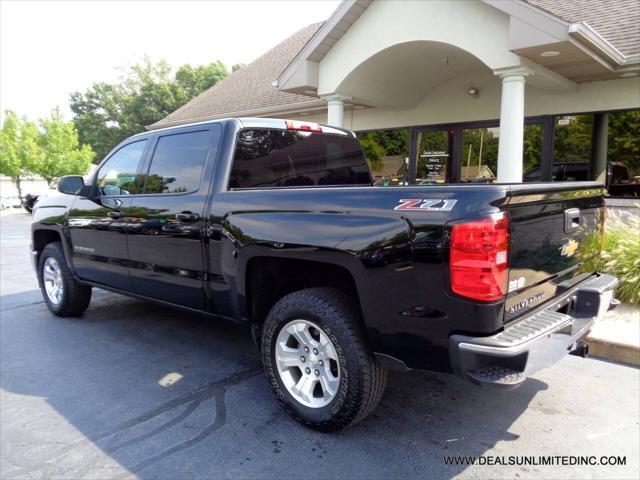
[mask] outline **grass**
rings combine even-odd
[[[625,302],[636,304],[640,304],[640,222],[633,217],[623,224],[616,224],[605,229],[604,240],[601,250],[599,236],[593,235],[586,239],[583,247],[584,259],[583,270],[588,271],[596,271],[613,275],[617,277],[619,281],[616,297]]]

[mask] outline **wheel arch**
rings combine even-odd
[[[34,252],[36,252],[35,257],[36,266],[39,265],[40,257],[44,249],[49,243],[60,242],[62,247],[67,264],[74,274],[73,264],[71,258],[70,246],[63,230],[61,226],[57,225],[50,226],[39,224],[33,224],[31,236],[31,247]]]
[[[289,293],[313,287],[332,287],[344,293],[352,299],[361,313],[362,312],[356,277],[348,267],[349,261],[339,263],[323,260],[313,260],[291,257],[260,255],[256,255],[247,260],[244,270],[245,292],[244,312],[250,323],[254,340],[259,346],[262,325],[269,311],[278,300]]]

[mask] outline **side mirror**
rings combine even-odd
[[[75,175],[62,176],[58,181],[57,190],[64,194],[77,195],[85,185],[84,184],[83,176]]]

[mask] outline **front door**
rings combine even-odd
[[[131,142],[119,148],[102,164],[95,177],[95,187],[94,191],[97,196],[93,198],[78,197],[68,215],[68,228],[71,241],[71,252],[73,264],[78,276],[82,279],[125,290],[130,290],[128,271],[128,260],[126,234],[127,217],[133,195],[137,192],[137,175],[148,141],[144,139]]]
[[[213,124],[187,128],[156,135],[152,152],[144,168],[142,193],[132,197],[127,228],[128,247],[130,262],[130,275],[134,292],[149,297],[194,308],[202,308],[204,304],[203,289],[204,272],[203,253],[204,232],[203,213],[210,186],[210,179],[220,133],[220,125]]]
[[[417,131],[414,142],[416,146],[415,151],[416,176],[415,181],[418,184],[435,184],[448,183],[450,180],[451,172],[453,144],[452,135],[447,128],[439,130],[421,130]]]

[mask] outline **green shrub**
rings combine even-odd
[[[640,222],[633,220],[623,226],[619,225],[605,229],[603,248],[599,255],[597,254],[600,249],[600,236],[593,235],[584,240],[582,252],[584,260],[583,271],[595,271],[612,274],[618,278],[619,283],[616,296],[621,300],[629,303],[640,304]]]

